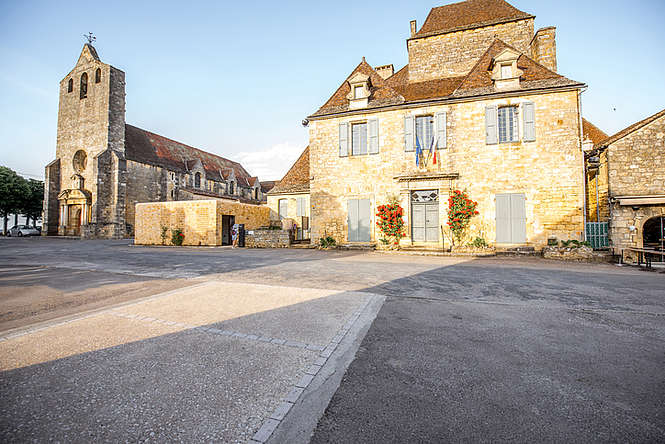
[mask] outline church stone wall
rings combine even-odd
[[[168,189],[167,184],[172,182],[168,178],[168,171],[160,167],[149,165],[128,160],[127,163],[127,174],[128,178],[127,189],[127,195],[125,215],[125,220],[127,228],[127,234],[131,236],[134,232],[135,216],[135,208],[137,203],[165,201],[168,200]]]
[[[310,181],[312,240],[331,234],[339,242],[347,241],[347,200],[352,199],[371,199],[371,239],[376,242],[381,237],[376,227],[375,215],[377,206],[386,203],[390,196],[398,196],[405,211],[407,237],[403,244],[410,245],[410,190],[439,189],[439,224],[444,226],[447,219],[447,198],[451,189],[467,190],[471,199],[478,201],[480,214],[473,219],[470,234],[481,234],[490,242],[494,242],[496,222],[495,195],[499,193],[524,193],[526,197],[527,245],[544,246],[550,234],[561,239],[582,239],[584,172],[576,91],[562,92],[431,106],[406,110],[394,110],[310,121],[310,173],[314,178]],[[440,162],[427,168],[429,173],[459,173],[457,180],[444,179],[398,182],[394,176],[416,171],[415,152],[404,152],[404,118],[406,114],[430,115],[443,110],[447,111],[447,149],[439,150]],[[485,108],[489,105],[517,105],[525,100],[535,103],[536,141],[486,145],[485,140]],[[358,156],[339,157],[338,140],[340,122],[361,121],[370,118],[379,118],[379,154]]]
[[[502,24],[420,38],[411,38],[407,42],[409,61],[409,81],[413,83],[445,77],[450,77],[466,75],[495,39],[500,39],[523,53],[529,54],[529,46],[534,35],[534,19],[525,19]]]

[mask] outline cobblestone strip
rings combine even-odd
[[[308,368],[303,371],[303,374],[291,389],[287,395],[255,434],[248,442],[251,444],[262,444],[266,443],[272,434],[277,428],[282,421],[304,392],[347,334],[351,328],[367,308],[378,296],[370,295],[367,301],[348,318],[346,322],[338,331],[327,346],[321,350],[317,358]]]
[[[325,347],[317,344],[312,344],[289,340],[264,336],[257,334],[245,333],[227,330],[223,330],[211,327],[198,326],[176,322],[145,316],[138,315],[134,314],[124,313],[118,310],[111,310],[109,314],[127,319],[155,323],[169,326],[173,326],[196,331],[205,332],[218,335],[235,338],[259,342],[268,343],[281,346],[303,349],[314,351],[323,351]]]

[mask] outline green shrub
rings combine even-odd
[[[184,238],[185,237],[183,232],[180,228],[176,228],[171,230],[171,243],[176,246],[180,246],[183,244]]]
[[[477,236],[471,243],[472,246],[476,248],[486,248],[489,246],[488,245],[486,241],[483,237]]]
[[[161,227],[161,235],[160,233],[161,241],[162,245],[166,245],[166,241],[168,236],[167,231],[168,233],[168,227],[163,225]]]
[[[565,248],[578,248],[582,246],[586,246],[589,247],[592,245],[587,241],[581,241],[583,242],[573,239],[569,240],[561,240],[561,246]]]
[[[320,240],[320,246],[323,248],[333,247],[336,246],[336,242],[334,238],[330,236],[325,236],[327,237],[321,237]]]

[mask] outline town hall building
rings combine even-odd
[[[466,190],[470,198],[478,202],[479,215],[472,219],[470,235],[482,237],[499,248],[542,247],[551,238],[584,240],[585,178],[580,94],[586,85],[558,74],[554,26],[534,31],[534,15],[519,10],[502,0],[469,0],[432,9],[421,28],[412,20],[407,44],[408,64],[395,72],[393,64],[371,65],[363,58],[321,108],[308,117],[309,135],[309,170],[308,181],[311,239],[330,235],[340,243],[378,243],[381,237],[376,224],[375,210],[395,195],[405,211],[406,233],[401,246],[441,247],[451,242],[446,223],[448,198],[453,190]]]
[[[253,177],[238,163],[130,125],[125,122],[125,73],[101,61],[94,47],[85,43],[75,68],[60,81],[56,152],[55,160],[46,165],[43,234],[80,236],[86,238],[120,238],[134,235],[135,203],[146,202],[209,199],[224,199],[258,205],[265,202],[269,184],[262,185],[257,177]]]

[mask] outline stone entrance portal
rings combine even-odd
[[[59,212],[58,235],[81,236],[81,225],[87,225],[90,221],[91,193],[83,188],[83,180],[81,176],[77,174],[72,177],[73,184],[76,188],[63,190],[58,196],[59,206]]]

